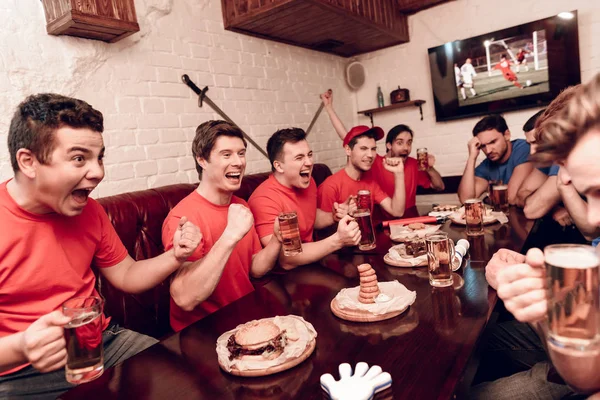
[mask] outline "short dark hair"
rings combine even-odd
[[[215,144],[218,137],[223,136],[236,137],[241,139],[245,147],[247,147],[247,143],[240,128],[233,124],[222,120],[209,120],[199,125],[196,130],[196,134],[192,144],[192,151],[199,179],[201,180],[203,169],[198,163],[197,158],[198,157],[209,160],[210,154]]]
[[[494,129],[503,134],[509,129],[505,120],[501,115],[497,114],[493,114],[485,117],[478,121],[473,130],[473,136],[476,136],[480,133],[485,131]]]
[[[386,139],[386,143],[392,144],[396,138],[400,133],[407,132],[412,136],[410,137],[414,137],[414,136],[413,132],[410,127],[404,124],[399,124],[390,129],[387,134]]]
[[[544,113],[546,109],[542,109],[536,113],[526,121],[522,128],[524,132],[528,132],[534,129],[535,127],[536,122],[540,116]]]
[[[267,143],[267,152],[271,165],[272,171],[276,171],[273,165],[274,161],[280,158],[282,154],[284,145],[287,143],[296,143],[306,139],[306,134],[304,130],[300,128],[288,128],[284,129],[281,129],[275,132],[269,139]]]
[[[377,139],[376,131],[370,130],[364,133],[359,135],[352,138],[348,144],[351,150],[353,149],[359,139],[365,137],[373,139],[376,141]]]
[[[11,121],[8,136],[8,145],[12,168],[15,173],[19,171],[16,155],[19,149],[29,149],[41,164],[45,164],[49,162],[51,154],[55,147],[55,134],[57,129],[66,126],[74,128],[88,128],[99,133],[103,132],[103,114],[84,101],[52,93],[43,93],[29,96],[18,106]]]

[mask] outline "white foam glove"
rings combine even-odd
[[[336,381],[331,374],[323,374],[320,379],[321,386],[329,395],[332,400],[366,400],[370,399],[377,393],[390,387],[392,382],[391,374],[383,372],[381,367],[375,365],[369,368],[368,364],[364,362],[360,362],[356,364],[354,375],[352,372],[352,367],[347,363],[340,364],[339,368],[340,380]]]

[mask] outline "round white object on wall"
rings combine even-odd
[[[366,72],[364,66],[358,61],[351,61],[346,68],[346,81],[349,87],[354,90],[358,90],[365,83],[366,77]]]

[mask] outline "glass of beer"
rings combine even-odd
[[[509,214],[509,206],[507,188],[508,190],[508,185],[494,185],[492,191],[491,196],[492,200],[492,204],[494,208],[494,211],[501,211],[507,215]]]
[[[446,287],[453,285],[452,270],[452,261],[455,255],[454,242],[448,238],[446,233],[440,232],[425,236],[427,252],[430,285],[436,287]]]
[[[282,212],[278,217],[279,220],[280,230],[283,240],[282,244],[284,256],[293,256],[302,253],[302,245],[298,223],[298,219],[296,211]]]
[[[422,171],[426,171],[429,169],[428,156],[428,152],[427,148],[420,148],[416,150],[418,151],[417,152],[418,170]]]
[[[358,246],[359,250],[370,250],[376,247],[376,243],[374,231],[372,223],[371,212],[369,208],[358,208],[353,214],[352,216],[356,221],[359,227],[361,234],[361,238]]]
[[[600,335],[599,280],[598,276],[599,266],[599,260],[592,246],[572,244],[558,244],[545,247],[544,252],[547,271],[548,293],[548,322],[549,326],[548,339],[549,344],[564,350],[586,350],[591,349],[600,350]]]
[[[77,297],[66,301],[62,306],[62,311],[65,316],[71,317],[71,321],[63,327],[67,352],[67,363],[65,369],[67,382],[78,384],[91,381],[102,375],[104,368],[103,360],[102,325],[103,300],[98,297],[91,296],[89,297]]]
[[[466,233],[467,235],[472,236],[483,235],[484,233],[483,225],[484,207],[483,202],[479,199],[469,199],[465,201],[465,211]]]

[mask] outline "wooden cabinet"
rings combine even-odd
[[[407,42],[409,38],[406,15],[399,12],[398,0],[222,0],[222,5],[224,24],[226,29],[242,33],[340,55],[347,57]]]
[[[137,21],[134,4],[134,0],[42,0],[45,12],[48,33],[54,35],[67,35],[93,39],[109,42],[115,42],[140,30]]]

